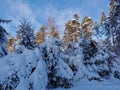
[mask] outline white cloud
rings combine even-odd
[[[40,24],[36,19],[38,18],[36,16],[28,4],[24,2],[21,0],[6,0],[6,5],[8,6],[8,10],[10,11],[6,11],[9,13],[8,17],[13,20],[12,23],[15,24],[13,25],[17,27],[19,23],[19,20],[24,17],[30,21],[32,22],[32,23],[36,28],[37,30],[39,28]]]
[[[43,21],[47,22],[46,21],[49,16],[53,17],[57,25],[59,31],[62,37],[65,28],[65,24],[67,21],[72,19],[74,14],[77,13],[79,14],[80,18],[83,17],[83,10],[81,15],[81,11],[80,13],[81,10],[77,8],[68,8],[61,10],[59,10],[50,5],[45,5],[43,8],[45,9],[42,9],[37,6],[34,7],[38,8],[34,10],[34,9],[30,7],[29,3],[22,0],[6,0],[6,5],[7,5],[9,9],[8,10],[10,11],[6,12],[10,14],[9,15],[8,17],[14,21],[12,21],[12,25],[13,25],[17,27],[19,23],[19,20],[23,17],[27,18],[30,22],[31,21],[33,25],[34,25],[36,30],[38,31],[39,28],[41,24],[37,21],[40,21],[40,20],[41,19],[42,22]],[[40,17],[43,17],[44,15],[44,18],[38,18]],[[9,26],[6,27],[10,28]],[[40,12],[42,13],[39,13]]]
[[[44,10],[45,19],[46,18],[50,17],[49,16],[53,17],[58,27],[58,29],[62,37],[65,27],[65,23],[69,20],[73,19],[73,15],[76,13],[78,13],[79,16],[82,17],[82,15],[76,7],[76,9],[72,8],[67,8],[63,10],[60,10],[56,9],[50,5],[47,5]]]
[[[65,28],[65,24],[67,21],[72,19],[74,14],[77,13],[79,14],[81,20],[83,17],[83,16],[87,15],[91,15],[94,17],[92,18],[97,17],[102,13],[98,11],[102,11],[102,6],[98,8],[95,8],[99,5],[103,5],[103,1],[97,0],[90,0],[92,1],[88,3],[87,0],[78,6],[75,6],[78,8],[73,8],[71,5],[71,8],[67,8],[60,10],[62,9],[58,9],[52,6],[47,2],[42,6],[44,7],[39,7],[37,4],[36,6],[33,0],[32,2],[34,7],[31,7],[32,5],[29,0],[25,1],[27,0],[5,0],[3,1],[7,4],[3,6],[9,10],[5,11],[7,10],[4,11],[7,16],[9,16],[6,18],[9,18],[13,20],[11,23],[13,24],[11,25],[12,24],[8,24],[8,26],[6,26],[10,32],[11,27],[16,26],[17,28],[20,19],[23,17],[27,18],[30,21],[34,24],[36,30],[38,31],[40,25],[42,25],[38,22],[40,21],[42,23],[46,22],[47,18],[50,16],[54,18],[57,25],[60,33],[63,34],[64,28]],[[90,10],[94,10],[95,14],[96,15],[94,15],[89,12]],[[104,0],[104,2],[106,1],[108,0]],[[16,30],[12,28],[14,31]]]

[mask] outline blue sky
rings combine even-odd
[[[100,20],[101,14],[104,10],[105,13],[108,13],[108,8],[109,0],[0,0],[0,18],[7,19],[12,19],[12,21],[11,23],[6,25],[6,24],[3,25],[10,34],[14,35],[16,30],[15,26],[16,27],[17,27],[19,23],[19,20],[23,17],[27,18],[27,19],[33,23],[33,27],[34,26],[36,31],[38,31],[40,26],[45,24],[47,19],[49,16],[53,17],[57,25],[59,32],[62,34],[64,30],[64,26],[67,21],[73,18],[73,14],[76,13],[78,13],[80,18],[80,21],[84,16],[88,16],[92,17],[93,20],[99,22]]]

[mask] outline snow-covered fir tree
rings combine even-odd
[[[2,78],[1,80],[0,78],[0,90],[21,90],[19,89],[24,90],[45,90],[47,85],[48,80],[47,77],[46,64],[42,57],[41,50],[39,48],[35,48],[37,49],[31,50],[27,49],[22,52],[24,53],[16,55],[16,53],[9,54],[8,56],[3,59],[11,60],[10,61],[10,63],[6,63],[6,64],[8,67],[8,69],[6,67],[7,73],[3,73],[3,71],[0,72],[4,74],[0,74]],[[9,59],[10,57],[14,57],[10,59]],[[7,70],[9,69],[11,69],[11,70]]]
[[[60,46],[62,45],[62,41],[58,40],[60,39],[49,37],[51,38],[47,39],[49,40],[44,43],[42,48],[43,58],[45,61],[47,66],[48,82],[48,88],[55,88],[59,87],[68,88],[72,86],[71,80],[72,82],[72,76],[73,74],[71,70],[67,64],[62,60],[61,55]]]
[[[0,25],[0,57],[2,57],[8,54],[6,43],[8,42],[7,36],[8,34],[4,28]],[[12,21],[10,20],[6,20],[0,19],[0,23],[8,23]]]
[[[104,23],[103,26],[105,28],[105,32],[107,37],[105,38],[107,38],[106,41],[107,39],[108,48],[115,52],[117,55],[120,55],[120,0],[110,0],[109,9],[109,14]]]
[[[15,50],[18,50],[16,51],[21,52],[21,49],[25,47],[25,48],[29,49],[33,49],[35,46],[35,41],[34,30],[32,26],[31,22],[27,22],[27,20],[26,19],[22,19],[21,21],[20,19],[20,25],[18,26],[17,35],[18,40],[19,39],[15,46]]]
[[[64,34],[62,40],[60,37],[57,26],[53,18],[49,17],[46,24],[39,29],[41,30],[37,32],[36,37],[34,35],[34,29],[31,23],[24,20],[26,19],[20,20],[20,24],[17,31],[17,38],[10,38],[8,44],[10,46],[14,46],[15,51],[8,54],[6,46],[7,38],[7,33],[5,29],[0,24],[0,66],[3,68],[0,68],[0,90],[53,90],[57,90],[62,88],[66,89],[70,88],[70,90],[80,90],[78,89],[84,90],[82,87],[89,89],[88,84],[86,84],[86,81],[89,82],[91,88],[95,87],[95,85],[103,86],[104,90],[107,90],[104,85],[108,85],[104,82],[111,82],[108,84],[112,86],[114,81],[117,86],[119,90],[120,84],[115,82],[120,82],[120,25],[120,0],[110,0],[110,9],[109,16],[106,16],[105,13],[102,13],[101,22],[96,24],[91,17],[85,16],[79,23],[79,18],[78,14],[74,14],[74,18],[68,21],[65,25],[65,29]],[[7,23],[12,20],[6,20],[0,19],[0,23]],[[97,34],[102,35],[102,30],[104,39]],[[112,90],[117,89],[116,86]],[[77,89],[73,87],[77,86]],[[103,83],[103,85],[100,84]]]

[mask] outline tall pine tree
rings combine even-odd
[[[22,19],[21,21],[20,19],[20,25],[18,26],[17,37],[18,38],[19,38],[18,46],[19,45],[21,45],[28,49],[33,49],[35,46],[35,41],[34,30],[31,23],[26,21],[26,19]]]
[[[108,45],[108,48],[112,49],[117,55],[120,55],[120,0],[110,0],[110,7],[109,16],[107,17],[105,22],[103,26],[104,26],[106,33],[107,39],[108,43],[107,41]]]
[[[65,28],[64,34],[63,41],[68,44],[71,42],[77,42],[79,38],[80,34],[80,29],[81,31],[80,27],[79,18],[78,14],[74,14],[74,19],[72,20],[70,20],[66,23]]]
[[[46,34],[45,31],[45,27],[43,25],[37,33],[36,40],[37,45],[38,44],[40,44],[45,42],[45,38]]]
[[[8,42],[7,37],[8,34],[4,28],[0,25],[0,57],[4,56],[8,54],[6,44]],[[8,23],[12,21],[10,20],[6,20],[0,19],[0,23]]]

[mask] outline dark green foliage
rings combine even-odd
[[[72,85],[69,79],[68,79],[64,77],[62,77],[58,75],[59,71],[59,63],[58,63],[61,57],[60,58],[60,54],[59,47],[57,46],[61,45],[58,41],[57,44],[55,39],[55,42],[53,38],[52,41],[53,39],[52,44],[52,45],[48,45],[52,43],[47,44],[45,43],[43,47],[42,45],[42,55],[43,53],[42,57],[43,55],[43,60],[45,60],[47,67],[48,82],[48,83],[47,87],[50,88],[55,88],[59,87],[66,88],[70,88]],[[53,44],[55,46],[52,46]]]
[[[8,42],[7,37],[8,34],[4,28],[0,25],[0,57],[2,57],[8,54],[6,44]],[[0,19],[0,23],[8,23],[12,21],[10,20],[6,20]]]
[[[120,79],[120,72],[116,70],[114,72],[114,77],[118,79]]]
[[[15,89],[19,83],[20,81],[17,75],[15,74],[14,74],[10,76],[2,83],[0,83],[0,90],[15,90]]]
[[[105,32],[106,37],[107,35],[107,40],[106,38],[107,43],[105,44],[107,44],[107,48],[113,51],[118,55],[120,55],[120,0],[110,0],[110,5],[109,3],[110,8],[109,11],[109,15],[106,19],[104,24],[103,25]]]

